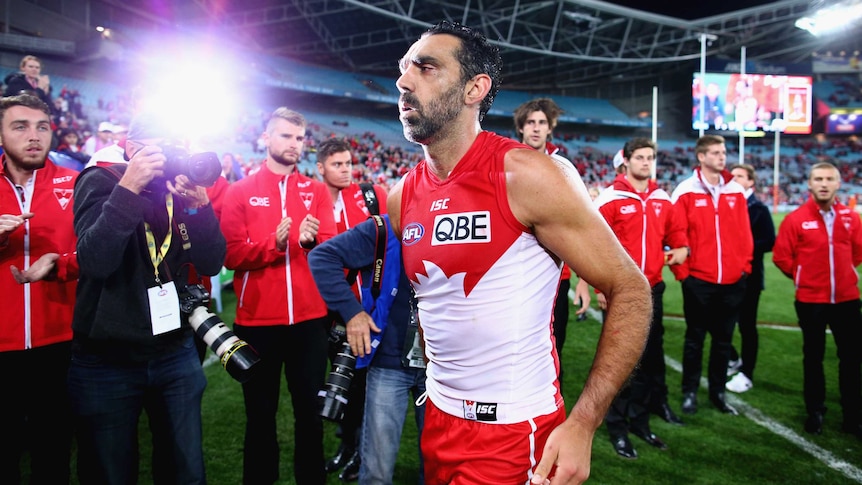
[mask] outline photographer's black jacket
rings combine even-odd
[[[211,205],[201,208],[194,215],[185,213],[182,199],[174,196],[174,212],[172,228],[168,228],[164,181],[153,182],[149,186],[162,186],[157,192],[144,192],[138,195],[118,185],[119,177],[106,168],[93,167],[80,174],[75,190],[74,218],[80,274],[73,323],[73,350],[102,355],[112,360],[143,361],[177,348],[191,332],[186,317],[180,330],[156,336],[152,334],[147,289],[156,285],[153,267],[147,247],[144,220],[150,224],[159,246],[169,230],[173,231],[171,245],[159,269],[161,282],[173,280],[179,290],[187,284],[188,266],[192,264],[199,275],[215,275],[220,271],[225,257],[226,245]],[[185,250],[179,228],[184,222],[191,246]],[[114,169],[122,174],[127,167],[115,164]]]

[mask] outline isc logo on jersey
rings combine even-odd
[[[490,211],[478,211],[476,212],[453,213],[436,216],[434,220],[433,236],[431,245],[435,246],[456,244],[491,243]]]

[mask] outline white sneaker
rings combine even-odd
[[[743,359],[739,358],[735,360],[728,360],[727,375],[728,377],[732,376],[738,373],[742,366],[742,360]]]
[[[753,385],[752,381],[743,373],[739,372],[729,381],[727,382],[725,387],[729,391],[736,393],[742,393],[747,391],[751,389]]]

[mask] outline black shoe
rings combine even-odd
[[[808,433],[818,435],[822,434],[822,427],[824,419],[824,412],[814,412],[816,413],[809,414],[804,426],[804,430]]]
[[[675,414],[666,402],[665,402],[652,412],[668,423],[673,425],[684,426],[684,422]]]
[[[714,406],[721,412],[725,414],[729,414],[735,416],[739,414],[737,410],[726,402],[725,395],[724,393],[718,393],[710,398]]]
[[[628,459],[637,459],[637,453],[632,444],[626,435],[619,435],[621,436],[611,437],[611,442],[617,454],[622,457]]]
[[[357,481],[358,479],[361,462],[361,458],[358,449],[351,457],[339,475],[339,479],[344,482],[350,482]]]
[[[339,448],[336,454],[325,463],[325,469],[326,473],[332,473],[344,467],[355,453],[355,448],[353,447],[347,446],[342,443]]]
[[[842,431],[852,434],[858,439],[862,440],[862,424],[845,423],[842,427]]]
[[[661,450],[666,450],[669,446],[653,433],[649,430],[645,431],[635,428],[631,429],[631,433],[643,440],[650,445],[657,448]]]
[[[683,413],[692,415],[697,412],[697,396],[696,392],[687,392],[683,394],[683,399],[681,408]]]

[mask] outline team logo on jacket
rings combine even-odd
[[[73,194],[73,189],[66,189],[54,188],[53,191],[54,195],[60,206],[62,210],[66,210],[66,209],[70,202]]]
[[[736,198],[735,197],[731,197],[727,199],[728,201],[728,203],[731,209],[735,208],[736,200]]]
[[[312,192],[299,192],[299,195],[306,209],[306,210],[310,210],[311,205],[314,197],[314,193]]]
[[[659,218],[662,211],[662,204],[658,202],[653,202],[652,205],[656,218]]]
[[[420,241],[424,235],[425,231],[424,227],[420,223],[414,222],[404,227],[402,234],[402,244],[406,246],[410,246]]]
[[[436,216],[434,220],[433,235],[431,245],[435,246],[456,244],[491,243],[490,211],[470,212],[445,214]]]
[[[464,400],[463,403],[464,419],[479,421],[497,421],[496,413],[497,409],[497,403],[484,403],[468,400]]]

